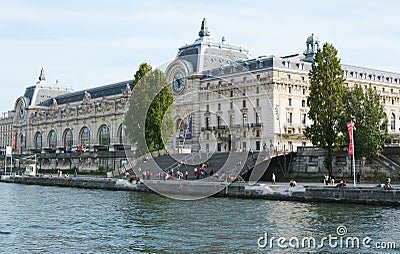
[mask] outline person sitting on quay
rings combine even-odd
[[[296,181],[293,179],[291,179],[290,182],[290,187],[296,187],[297,185]]]
[[[346,187],[347,183],[348,182],[344,179],[342,179],[339,184],[337,184],[335,188],[340,188],[338,189],[345,187]]]
[[[330,177],[330,185],[332,185],[332,187],[335,183],[335,178],[333,174],[331,175],[330,175],[329,179]]]
[[[390,183],[390,179],[389,177],[387,181],[386,179],[384,186],[383,184],[383,189],[386,190],[391,190],[392,188],[392,187]]]

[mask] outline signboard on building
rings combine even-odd
[[[11,157],[12,155],[12,147],[10,146],[6,146],[6,155],[7,157]]]

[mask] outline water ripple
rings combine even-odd
[[[317,238],[336,233],[338,225],[347,225],[348,235],[360,237],[370,236],[376,239],[396,241],[400,246],[400,237],[392,232],[400,232],[398,221],[400,217],[399,209],[394,207],[385,207],[343,204],[328,204],[221,198],[211,198],[194,201],[176,201],[158,195],[127,192],[19,185],[0,183],[0,193],[3,193],[0,204],[0,223],[0,253],[189,253],[258,253],[262,252],[277,253],[336,253],[329,249],[310,250],[276,249],[261,249],[257,247],[257,239],[265,233],[280,237],[302,237],[311,235]]]

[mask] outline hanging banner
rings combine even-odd
[[[349,135],[349,144],[348,153],[349,155],[353,155],[354,150],[353,149],[353,126],[352,121],[346,123]]]
[[[17,139],[17,132],[13,132],[12,135],[12,149],[16,149]]]
[[[191,114],[189,115],[188,116],[184,118],[184,138],[187,139],[191,139],[192,137],[192,116]]]

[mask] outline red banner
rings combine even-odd
[[[17,134],[18,133],[14,132],[12,134],[12,149],[16,149],[17,143]]]
[[[349,141],[350,139],[349,144],[348,153],[349,155],[353,155],[353,150],[354,152],[353,147],[353,126],[352,122],[348,122],[346,123],[349,135]]]

